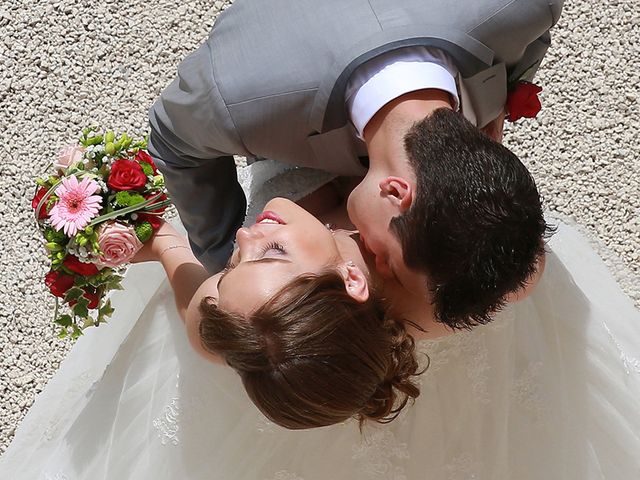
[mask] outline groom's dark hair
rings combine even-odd
[[[390,227],[401,242],[405,264],[413,270],[426,273],[437,319],[453,328],[468,328],[489,322],[493,314],[503,306],[506,295],[522,288],[535,271],[537,261],[544,253],[544,238],[550,230],[544,219],[540,198],[534,181],[527,169],[512,152],[483,133],[460,114],[448,109],[440,109],[411,127],[404,139],[406,153],[416,176],[416,193],[411,206],[405,213],[392,219]]]

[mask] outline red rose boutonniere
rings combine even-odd
[[[512,89],[508,92],[507,101],[508,120],[514,122],[521,118],[535,118],[541,109],[541,103],[537,95],[543,90],[540,86],[526,81],[518,81]]]

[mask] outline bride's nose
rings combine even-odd
[[[243,249],[249,247],[253,241],[258,240],[264,237],[263,233],[256,229],[244,228],[240,228],[236,234],[236,241],[240,249]]]

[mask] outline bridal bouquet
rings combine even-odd
[[[37,187],[32,203],[38,226],[43,236],[51,267],[45,278],[45,283],[56,298],[54,321],[60,328],[59,336],[77,338],[84,328],[104,322],[113,312],[107,293],[112,290],[121,289],[121,278],[116,268],[129,262],[160,225],[160,219],[169,203],[164,186],[164,180],[146,150],[146,140],[135,140],[125,133],[118,135],[111,131],[101,132],[95,126],[84,129],[77,145],[70,145],[64,148],[52,164],[54,170],[50,175],[36,179]],[[60,313],[59,301],[68,306],[68,313]]]

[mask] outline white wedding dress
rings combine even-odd
[[[428,370],[420,377],[421,397],[390,425],[368,425],[361,434],[355,421],[310,431],[287,431],[266,420],[247,398],[238,377],[231,369],[207,363],[192,352],[174,306],[172,292],[158,264],[131,266],[125,281],[126,290],[112,295],[117,312],[108,325],[86,331],[28,413],[0,462],[0,479],[77,480],[120,479],[329,480],[345,479],[512,480],[640,480],[640,314],[619,288],[606,267],[583,237],[563,223],[550,243],[546,270],[535,292],[525,300],[509,306],[489,325],[417,345],[422,361],[431,360]],[[260,162],[240,172],[251,202],[250,219],[265,200],[275,195],[299,198],[327,180],[327,175]]]

